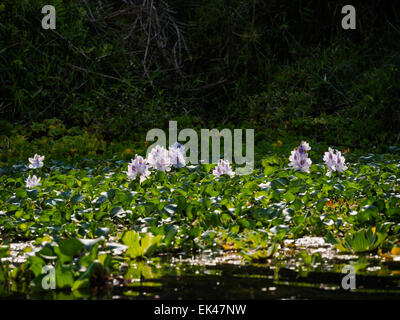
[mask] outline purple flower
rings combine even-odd
[[[307,151],[311,150],[311,148],[307,142],[304,141],[303,140],[298,148],[299,153],[302,155],[306,154],[306,150]]]
[[[42,185],[38,182],[40,182],[41,178],[37,178],[34,174],[31,178],[31,176],[28,176],[28,177],[25,182],[26,182],[26,188],[32,189],[33,188]]]
[[[32,169],[36,169],[40,168],[44,165],[43,161],[45,157],[46,156],[41,156],[37,154],[35,154],[33,158],[29,158],[29,163],[30,161],[29,168]]]
[[[290,161],[289,166],[293,168],[295,170],[300,170],[309,173],[312,162],[310,158],[308,158],[308,154],[305,152],[311,150],[311,148],[307,142],[302,141],[299,147],[295,148],[291,153],[289,160]]]
[[[215,178],[219,178],[221,175],[226,174],[232,178],[235,174],[232,170],[228,160],[225,161],[225,160],[220,159],[218,162],[217,166],[213,171],[213,176],[214,174]]]
[[[148,157],[147,161],[150,166],[151,167],[157,170],[165,172],[170,171],[171,167],[171,161],[169,156],[169,152],[163,147],[159,145],[157,145],[152,149],[148,155]]]
[[[342,156],[340,151],[337,151],[336,154],[337,159],[336,162],[336,170],[340,172],[342,172],[348,169],[348,168],[345,164],[345,160],[344,156]]]
[[[323,159],[328,168],[326,175],[329,177],[331,176],[333,171],[343,172],[344,171],[348,169],[348,168],[345,164],[345,159],[341,154],[341,152],[336,150],[336,152],[331,148],[329,148],[327,153],[326,151]]]
[[[178,149],[182,152],[184,153],[185,151],[185,147],[181,144],[179,142],[175,142],[170,148]]]
[[[146,160],[142,157],[138,155],[136,155],[134,160],[131,160],[131,163],[128,164],[128,169],[126,173],[129,180],[135,180],[138,174],[140,178],[140,183],[148,178],[148,176],[152,173],[148,170]]]
[[[173,166],[176,168],[181,168],[185,166],[186,164],[185,155],[184,157],[185,150],[184,146],[177,142],[174,145],[170,146],[169,151],[169,156],[172,167]]]

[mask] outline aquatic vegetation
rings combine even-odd
[[[185,166],[186,165],[185,154],[185,147],[179,143],[177,142],[169,148],[168,153],[169,151],[169,156],[172,166],[176,168],[181,168]]]
[[[148,177],[151,173],[148,169],[147,164],[145,159],[144,159],[140,156],[136,155],[134,160],[133,161],[132,159],[130,164],[128,164],[128,169],[126,173],[129,180],[133,180],[137,178],[136,177],[138,174],[140,178],[140,182],[142,182],[148,178]]]
[[[217,166],[203,164],[166,171],[172,167],[168,150],[159,148],[150,156],[152,165],[139,155],[129,163],[120,160],[100,161],[86,160],[73,166],[49,159],[40,171],[41,178],[28,176],[24,163],[1,169],[0,184],[0,282],[25,283],[24,292],[43,290],[41,283],[47,273],[43,271],[46,266],[55,268],[56,288],[68,288],[74,292],[106,285],[127,272],[134,272],[131,265],[147,261],[149,267],[168,254],[168,262],[183,254],[187,255],[209,251],[221,257],[232,254],[233,261],[240,263],[288,266],[299,269],[303,276],[340,254],[366,255],[371,254],[398,265],[397,253],[400,240],[400,201],[399,192],[400,172],[399,157],[395,155],[367,155],[355,160],[342,174],[326,177],[326,166],[313,162],[308,171],[287,169],[285,159],[266,158],[250,175],[235,176],[228,162],[220,160]],[[299,252],[300,240],[308,238],[326,240],[317,244],[319,251]],[[308,144],[302,143],[295,151],[298,156],[307,158]]]
[[[369,228],[367,229],[363,229],[354,232],[350,234],[346,235],[344,239],[339,241],[336,246],[341,252],[349,252],[356,253],[372,251],[376,250],[384,241],[387,237],[387,233],[383,231],[376,231],[376,228]]]
[[[36,175],[31,176],[33,177],[29,176],[28,177],[25,182],[26,182],[26,187],[29,189],[31,189],[41,185],[40,182],[41,178],[37,178]]]
[[[216,168],[213,171],[213,173],[214,177],[218,178],[223,175],[227,175],[232,178],[235,174],[234,172],[233,172],[228,160],[224,160],[220,159],[217,164]]]
[[[348,168],[345,164],[345,160],[344,156],[342,156],[340,151],[336,151],[329,147],[328,152],[325,152],[323,160],[324,160],[326,165],[327,165],[328,171],[326,174],[329,178],[331,176],[333,171],[343,172],[344,171],[348,169]]]
[[[122,241],[127,247],[127,254],[130,258],[147,257],[151,257],[154,252],[157,248],[161,241],[163,237],[161,235],[155,236],[150,235],[152,234],[146,233],[142,236],[138,233],[131,230],[124,233],[122,237]]]
[[[151,167],[157,170],[161,171],[166,172],[170,171],[171,167],[171,161],[169,153],[165,148],[159,145],[156,145],[150,152],[147,158],[147,161],[150,166]]]
[[[35,154],[33,158],[29,158],[29,168],[32,169],[37,169],[43,167],[44,163],[43,161],[44,161],[45,156],[41,156],[37,154]]]
[[[305,152],[311,150],[311,148],[307,142],[302,141],[299,147],[295,148],[291,153],[291,155],[289,158],[290,161],[289,166],[294,168],[292,169],[296,170],[300,170],[309,173],[310,171],[310,167],[312,163],[312,159],[308,158],[308,154],[309,153]]]

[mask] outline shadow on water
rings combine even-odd
[[[161,299],[366,299],[370,298],[375,299],[400,299],[399,279],[384,279],[378,276],[358,277],[359,291],[351,292],[339,288],[343,274],[311,273],[305,278],[299,277],[298,273],[287,269],[279,269],[279,276],[276,280],[275,272],[266,272],[262,268],[248,267],[224,266],[214,269],[222,272],[221,275],[190,275],[178,277],[166,276],[158,280],[146,280],[139,283],[129,290],[138,294],[137,298],[145,299],[157,297]],[[126,289],[116,290],[122,297]],[[161,286],[153,286],[155,282]]]
[[[161,276],[153,275],[151,279],[142,277],[128,283],[118,284],[115,279],[108,285],[94,291],[86,292],[51,291],[26,294],[0,295],[4,299],[105,299],[137,299],[141,300],[154,299],[166,300],[189,299],[261,299],[265,300],[280,299],[400,299],[400,278],[391,276],[357,275],[356,280],[356,290],[345,290],[340,287],[344,274],[332,272],[308,272],[305,276],[295,271],[284,268],[278,269],[255,266],[240,266],[230,264],[203,267],[195,266],[181,266],[181,274],[170,275],[167,267],[164,271],[166,274]]]
[[[280,255],[260,263],[246,261],[236,252],[207,251],[194,255],[183,254],[176,256],[165,254],[147,261],[125,261],[119,265],[118,271],[110,277],[92,282],[91,289],[79,290],[51,290],[33,289],[26,283],[20,287],[16,285],[6,286],[0,282],[0,299],[60,299],[64,300],[77,299],[136,299],[141,300],[158,299],[162,300],[193,299],[215,300],[222,299],[261,299],[265,300],[280,299],[341,299],[346,300],[371,299],[400,300],[400,267],[398,259],[383,259],[375,254],[357,256],[340,254],[316,238],[303,238],[296,249],[286,252],[281,251]],[[342,273],[345,265],[357,267],[354,290],[346,290],[342,288],[342,281],[348,274]],[[316,256],[320,257],[320,262],[312,264],[310,258]],[[305,250],[309,253],[299,258],[299,253]]]

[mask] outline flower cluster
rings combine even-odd
[[[169,157],[169,153],[168,150],[163,147],[159,145],[156,145],[151,151],[148,155],[147,161],[151,168],[153,168],[160,171],[166,172],[170,171],[171,167],[171,161]]]
[[[302,141],[299,147],[295,148],[291,153],[289,159],[290,161],[289,166],[294,168],[296,170],[300,170],[309,173],[312,162],[307,153],[311,148],[307,142]],[[328,151],[324,153],[323,159],[329,171],[325,174],[330,177],[333,171],[343,172],[348,169],[345,163],[345,159],[342,155],[340,151],[335,150],[329,147]]]
[[[186,167],[185,151],[185,147],[177,142],[168,149],[158,145],[151,150],[146,159],[136,154],[134,159],[132,159],[128,166],[126,173],[129,180],[134,180],[139,176],[140,183],[147,179],[151,173],[150,169],[166,172],[170,171],[171,167],[178,168]],[[309,173],[312,162],[307,153],[311,148],[307,142],[302,141],[300,145],[293,150],[289,158],[290,161],[289,166],[296,170],[300,170]],[[323,159],[328,168],[326,175],[330,177],[333,171],[343,172],[348,169],[345,163],[345,159],[339,151],[330,148],[325,153]],[[223,175],[227,175],[232,178],[235,175],[228,160],[220,159],[212,173],[216,179]],[[29,169],[38,169],[43,167],[45,157],[35,154],[33,158],[29,158]],[[25,182],[27,188],[31,189],[40,185],[41,178],[29,175]]]
[[[29,175],[25,182],[26,182],[26,188],[31,189],[35,187],[40,186],[41,184],[40,182],[41,178],[37,178],[34,174],[32,177]]]
[[[323,159],[328,168],[328,172],[325,174],[329,177],[331,176],[333,171],[343,172],[344,171],[348,169],[348,168],[345,164],[345,159],[342,155],[340,151],[334,150],[331,148],[329,148],[327,153],[326,151]]]
[[[173,167],[177,168],[181,168],[185,166],[186,165],[185,154],[185,147],[179,143],[177,142],[169,148],[169,155],[170,161]]]
[[[29,158],[29,169],[38,169],[42,167],[43,167],[44,163],[43,163],[45,156],[41,156],[37,154],[35,154],[33,158]]]
[[[231,177],[232,178],[235,174],[232,170],[228,160],[224,160],[220,159],[216,167],[213,171],[213,175],[217,178],[221,177],[220,176],[225,174]]]
[[[28,158],[29,162],[29,166],[28,164],[29,169],[38,169],[44,166],[44,160],[45,156],[41,156],[37,154],[35,154],[33,158]],[[41,178],[37,178],[34,174],[31,178],[30,174],[26,180],[25,179],[26,186],[29,190],[37,186],[41,186],[40,182]]]
[[[312,162],[310,158],[308,158],[308,154],[307,151],[311,150],[311,148],[307,142],[303,141],[302,141],[299,147],[295,148],[291,153],[291,155],[289,158],[290,161],[289,166],[296,170],[300,170],[309,173]]]
[[[181,168],[186,166],[186,162],[184,154],[186,149],[180,143],[176,142],[174,145],[170,146],[169,150],[159,145],[155,146],[148,155],[147,160],[137,154],[128,166],[126,173],[129,180],[134,180],[138,175],[140,178],[140,183],[145,180],[149,177],[151,173],[149,169],[154,169],[160,171],[166,172],[170,171],[172,166],[176,168]]]
[[[137,178],[136,177],[138,174],[140,178],[140,183],[147,179],[150,174],[151,174],[148,168],[146,161],[142,156],[136,155],[134,160],[131,160],[131,163],[128,164],[128,169],[126,173],[129,180],[133,180]]]

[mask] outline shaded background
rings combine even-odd
[[[73,158],[77,156],[110,156],[114,154],[128,158],[145,149],[145,133],[152,128],[168,128],[168,120],[178,120],[178,128],[254,128],[256,133],[256,150],[261,154],[273,150],[283,153],[293,148],[303,138],[323,146],[333,145],[348,151],[373,149],[382,152],[399,143],[400,135],[399,81],[400,43],[400,5],[393,1],[351,1],[357,12],[357,30],[343,30],[341,9],[348,1],[252,0],[133,0],[129,1],[71,0],[3,0],[0,5],[0,162],[6,163],[38,151],[56,158]],[[41,9],[46,3],[56,6],[57,30],[43,30],[41,26]]]

